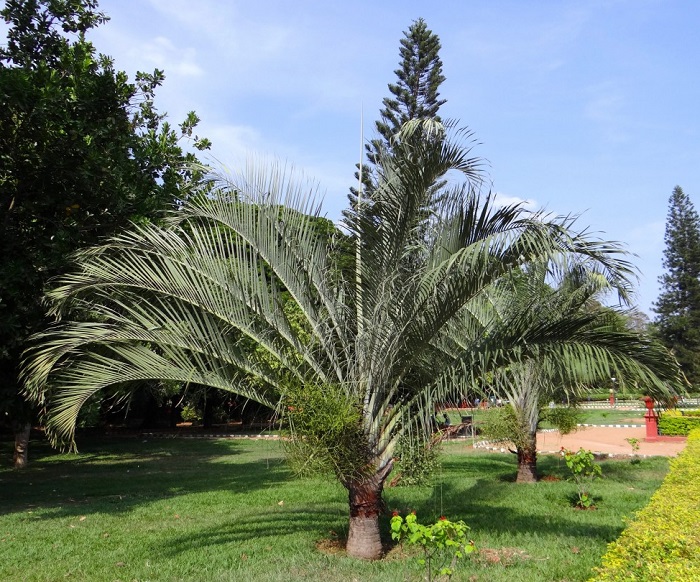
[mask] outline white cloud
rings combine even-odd
[[[199,76],[203,74],[203,70],[196,62],[197,51],[193,48],[178,49],[170,39],[160,36],[151,41],[133,49],[132,53],[134,56],[140,54],[142,59],[153,67],[165,70],[176,75],[189,76]]]
[[[246,160],[258,152],[266,150],[263,139],[258,130],[250,126],[238,125],[212,125],[204,123],[198,133],[207,136],[212,142],[211,158],[214,165],[230,168],[240,167]]]
[[[290,49],[296,44],[295,39],[299,37],[288,23],[275,22],[275,12],[265,12],[265,18],[246,15],[244,11],[256,12],[250,5],[232,2],[211,2],[183,0],[151,0],[152,6],[163,16],[178,23],[187,34],[205,44],[213,44],[216,48],[211,52],[217,52],[222,60],[240,70],[253,70],[263,62],[277,62],[291,58]]]
[[[498,207],[502,207],[517,204],[521,204],[526,209],[530,211],[536,211],[540,209],[540,205],[534,199],[525,199],[515,196],[509,196],[496,191],[494,199],[495,205]]]

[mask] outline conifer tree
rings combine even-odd
[[[663,266],[666,271],[659,279],[662,289],[658,299],[653,306],[658,316],[655,321],[660,339],[674,354],[687,378],[695,387],[700,386],[700,219],[690,199],[680,186],[675,186],[669,201],[669,210],[666,224]]]
[[[364,195],[371,199],[372,179],[378,159],[382,151],[392,152],[392,141],[396,139],[402,125],[411,120],[433,119],[440,122],[439,109],[447,100],[439,99],[439,87],[445,79],[442,73],[442,62],[439,56],[441,46],[439,37],[430,30],[423,18],[418,18],[408,29],[401,40],[399,68],[394,71],[398,81],[387,85],[392,96],[384,98],[379,120],[374,123],[378,136],[365,145],[367,160],[362,170]],[[352,187],[349,196],[350,204],[355,207],[357,200],[357,190]],[[414,134],[414,139],[425,139],[426,135]],[[359,179],[359,171],[354,176]]]

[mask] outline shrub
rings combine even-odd
[[[593,502],[587,484],[593,480],[602,476],[602,471],[599,465],[596,464],[594,456],[592,452],[581,448],[576,452],[565,449],[561,449],[567,466],[570,470],[577,485],[577,490],[578,500],[575,505],[582,509],[589,509],[593,508]]]
[[[441,576],[451,577],[458,559],[475,551],[475,545],[466,537],[470,528],[462,520],[453,522],[443,516],[432,525],[428,526],[418,523],[415,511],[403,518],[395,511],[390,523],[392,539],[401,543],[406,543],[419,546],[423,552],[423,557],[418,562],[426,568],[426,580],[432,582],[434,569]]]
[[[672,461],[670,471],[660,488],[652,497],[649,503],[627,527],[618,540],[609,544],[607,552],[602,558],[602,568],[596,568],[597,577],[591,580],[602,581],[621,581],[635,580],[653,582],[689,582],[700,580],[700,529],[698,525],[698,500],[700,496],[700,481],[697,477],[700,472],[700,429],[696,429],[689,436],[687,447],[678,458]]]
[[[392,481],[392,485],[410,486],[428,484],[440,470],[440,462],[441,444],[439,440],[435,439],[428,440],[417,438],[411,435],[404,435],[399,441],[396,453],[398,461],[396,475]]]
[[[658,425],[660,434],[668,436],[685,436],[689,434],[692,429],[700,428],[700,416],[692,415],[675,410],[670,410],[661,414]]]

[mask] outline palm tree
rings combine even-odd
[[[501,306],[495,327],[505,327],[509,332],[519,328],[524,335],[547,337],[528,358],[522,358],[517,345],[512,352],[512,361],[494,372],[492,378],[492,387],[507,403],[507,407],[494,421],[491,427],[492,437],[510,442],[514,445],[518,460],[517,482],[533,482],[537,480],[536,464],[537,460],[536,433],[542,417],[542,407],[547,401],[564,396],[575,401],[585,392],[615,376],[620,378],[621,386],[639,386],[658,400],[666,400],[682,387],[679,368],[671,355],[660,343],[626,327],[619,311],[602,306],[597,299],[613,290],[609,282],[590,261],[573,262],[569,261],[563,265],[531,264],[499,283],[497,296]],[[628,298],[623,287],[620,298],[624,301]]]
[[[429,432],[434,401],[446,397],[457,383],[472,382],[491,365],[498,366],[524,338],[531,341],[519,351],[526,358],[547,335],[510,333],[505,329],[483,337],[493,312],[487,290],[515,268],[554,255],[571,254],[589,257],[612,284],[623,286],[631,269],[617,245],[572,232],[572,220],[527,213],[520,206],[495,207],[493,198],[478,195],[479,161],[450,129],[430,120],[407,123],[391,155],[381,160],[373,187],[373,211],[369,217],[359,208],[347,225],[358,247],[350,276],[330,262],[327,241],[315,235],[309,217],[320,213],[315,189],[291,179],[288,171],[251,167],[240,177],[219,176],[208,195],[194,198],[163,227],[142,225],[76,257],[77,266],[49,295],[58,324],[38,336],[25,361],[26,392],[48,409],[47,428],[54,441],[72,438],[78,409],[95,393],[128,382],[154,378],[201,384],[231,391],[290,412],[290,425],[304,437],[297,442],[321,449],[349,495],[348,555],[371,559],[381,557],[379,526],[384,482],[392,469],[395,448],[402,435],[417,428]],[[343,416],[340,429],[318,430],[313,410],[323,411],[322,418]],[[421,142],[409,139],[414,131],[446,136]],[[438,193],[433,186],[445,180]]]

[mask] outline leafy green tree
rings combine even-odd
[[[657,313],[655,325],[659,338],[674,354],[687,378],[696,390],[700,384],[700,220],[692,202],[688,195],[684,193],[680,186],[676,186],[669,200],[669,208],[666,225],[663,267],[666,271],[659,279],[662,289],[653,309]]]
[[[186,165],[196,160],[193,154],[184,152],[178,142],[182,137],[192,139],[194,147],[204,149],[210,145],[192,134],[199,119],[191,112],[178,131],[171,127],[154,106],[155,91],[164,79],[162,71],[137,75],[135,84],[129,83],[126,74],[115,69],[110,59],[97,53],[85,36],[89,30],[107,20],[92,0],[8,0],[0,13],[9,25],[6,45],[0,49],[0,244],[3,250],[0,271],[0,409],[15,428],[17,446],[14,463],[19,466],[26,462],[26,447],[32,411],[18,395],[18,360],[26,338],[48,324],[41,298],[47,281],[67,269],[70,253],[84,246],[92,245],[134,221],[154,220],[184,196],[186,184],[198,177]]]
[[[514,360],[573,350],[564,342],[552,342],[541,329],[489,326],[494,314],[487,291],[509,273],[527,263],[570,254],[589,257],[611,281],[622,284],[630,271],[620,248],[575,232],[570,221],[528,213],[518,206],[495,208],[491,195],[483,199],[470,185],[479,176],[462,143],[431,119],[405,125],[392,155],[381,157],[374,187],[378,194],[374,217],[355,216],[352,234],[361,243],[353,274],[339,273],[329,256],[327,239],[318,236],[308,216],[320,212],[310,189],[277,169],[250,168],[248,175],[221,178],[207,196],[195,197],[163,227],[147,224],[78,255],[77,270],[62,279],[49,295],[53,313],[63,320],[36,337],[23,369],[29,396],[47,409],[46,427],[55,442],[71,438],[80,407],[93,395],[117,383],[155,378],[203,384],[246,396],[285,412],[299,447],[312,446],[309,456],[331,470],[349,492],[348,554],[376,560],[382,552],[378,517],[384,512],[382,494],[400,439],[418,428],[431,431],[434,405],[450,397],[464,383],[474,384],[489,369],[497,369]],[[452,179],[436,198],[432,189],[449,173],[462,175],[463,181]],[[416,133],[443,133],[439,140],[411,141]],[[259,347],[252,351],[242,337]]]

